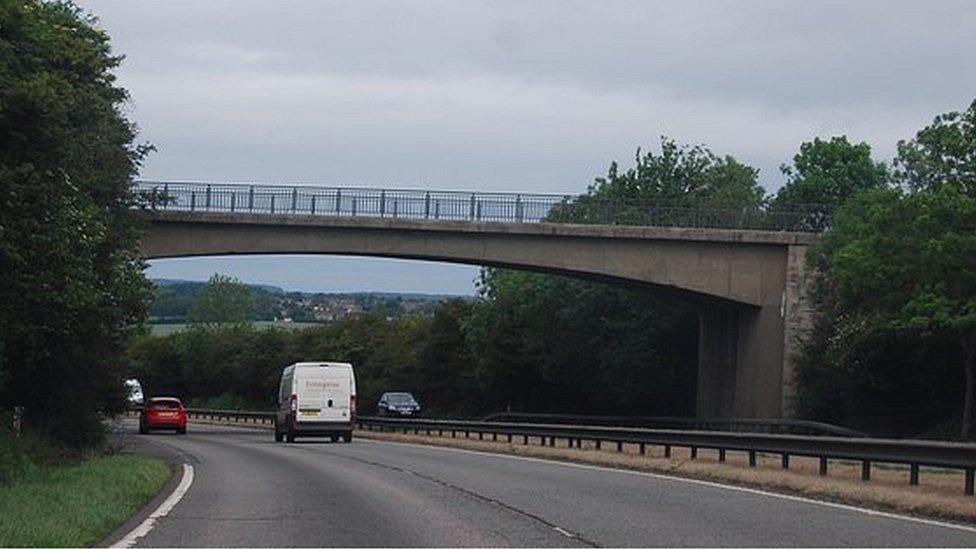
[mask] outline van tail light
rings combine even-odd
[[[356,395],[350,395],[350,414],[352,422],[356,421]]]
[[[298,409],[298,401],[297,394],[292,394],[290,398],[290,409],[292,413],[297,413]]]

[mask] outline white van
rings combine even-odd
[[[346,442],[351,442],[356,413],[356,388],[353,367],[348,363],[326,362],[300,362],[288,366],[283,369],[280,381],[275,422],[275,440],[293,442],[297,436],[328,436],[336,443],[340,437]]]

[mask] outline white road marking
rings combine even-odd
[[[188,490],[192,484],[194,475],[194,470],[192,466],[184,463],[182,466],[182,478],[174,492],[168,497],[141,523],[124,537],[110,547],[115,548],[127,548],[131,547],[142,537],[149,533],[159,519],[166,516],[179,502]]]
[[[465,449],[442,446],[385,440],[371,439],[360,436],[359,440],[364,442],[398,444],[420,448],[433,449],[516,460],[607,472],[648,477],[662,480],[687,483],[805,503],[860,513],[871,516],[894,519],[976,533],[976,527],[877,510],[861,507],[757,489],[677,476],[594,465],[574,463],[557,460]]]

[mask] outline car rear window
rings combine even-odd
[[[151,400],[149,404],[149,408],[164,409],[178,409],[180,406],[180,402],[176,400],[170,399],[163,400]]]

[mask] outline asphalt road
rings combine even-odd
[[[134,435],[135,423],[126,423],[125,444],[136,451],[167,453],[194,466],[194,482],[182,500],[136,546],[787,546],[976,546],[976,532],[941,525],[876,515],[803,501],[636,473],[430,447],[358,439],[351,444],[321,442],[274,443],[270,431],[191,425],[189,435],[158,434]]]

